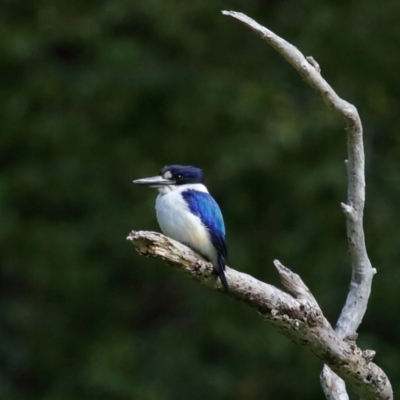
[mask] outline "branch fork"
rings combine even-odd
[[[225,294],[244,302],[256,310],[279,331],[296,343],[306,346],[325,364],[320,376],[321,385],[328,400],[348,400],[346,384],[364,400],[393,400],[393,394],[389,379],[381,369],[371,361],[376,353],[372,350],[361,350],[356,346],[357,331],[366,310],[375,271],[372,267],[366,251],[363,227],[363,214],[365,198],[364,155],[361,121],[356,108],[351,104],[340,98],[322,76],[318,63],[311,57],[305,57],[297,48],[244,14],[232,11],[222,11],[222,14],[234,18],[252,30],[283,56],[312,88],[318,93],[326,104],[344,118],[346,125],[348,156],[346,161],[348,182],[347,202],[340,204],[346,218],[347,232],[352,269],[349,292],[335,329],[328,322],[311,292],[299,276],[275,260],[274,264],[288,293],[256,279],[227,267],[226,275],[231,291]],[[207,286],[222,291],[222,286],[213,273],[213,267],[184,245],[155,232],[132,231],[127,239],[134,245],[140,254],[161,259],[179,271]]]
[[[159,233],[143,231],[132,231],[127,238],[135,247],[140,254],[159,259],[191,278],[209,287],[219,291],[247,304],[258,312],[264,319],[270,323],[281,333],[296,343],[307,347],[319,358],[348,383],[364,399],[388,399],[387,394],[390,389],[390,383],[381,369],[371,361],[373,353],[359,349],[354,342],[342,340],[328,322],[314,297],[309,289],[298,275],[283,265],[277,260],[273,261],[282,283],[288,292],[283,291],[269,284],[259,281],[253,277],[230,268],[226,266],[226,275],[230,288],[229,294],[225,292],[214,273],[212,264],[204,260],[200,256],[184,245]],[[370,383],[364,387],[365,382]]]

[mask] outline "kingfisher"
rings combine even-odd
[[[202,170],[194,166],[168,165],[162,168],[158,176],[135,180],[133,183],[159,189],[155,205],[157,220],[162,232],[166,235],[189,247],[212,263],[224,289],[229,292],[229,287],[225,275],[225,259],[227,255],[226,234],[224,222],[220,208],[203,183],[204,179]]]

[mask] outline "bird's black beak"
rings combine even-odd
[[[153,177],[145,178],[142,179],[134,180],[133,183],[146,186],[155,187],[173,185],[176,183],[174,180],[166,179],[161,176],[157,176]]]

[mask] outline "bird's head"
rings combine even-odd
[[[201,169],[193,166],[169,165],[162,168],[159,175],[152,177],[135,180],[134,179],[133,183],[161,189],[164,187],[171,187],[184,185],[189,184],[203,184],[203,173]]]

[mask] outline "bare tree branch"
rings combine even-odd
[[[368,353],[364,353],[353,343],[341,340],[326,319],[311,292],[298,275],[289,270],[278,261],[274,261],[283,284],[294,296],[284,292],[271,285],[262,282],[248,275],[227,267],[225,272],[230,288],[229,293],[224,292],[220,283],[214,273],[212,264],[205,261],[187,247],[159,233],[142,231],[132,231],[127,239],[134,245],[140,254],[163,260],[172,267],[205,285],[220,291],[256,309],[263,318],[269,322],[280,332],[296,343],[307,347],[347,383],[362,399],[387,400],[392,399],[392,393],[390,383],[384,372],[367,357]]]
[[[348,400],[345,383],[363,399],[392,400],[393,396],[390,382],[382,370],[371,361],[375,353],[371,350],[362,351],[355,345],[356,331],[361,322],[367,306],[374,271],[367,256],[363,228],[363,212],[365,196],[364,157],[361,122],[355,107],[339,97],[331,87],[322,77],[319,65],[311,56],[306,58],[295,47],[242,13],[223,11],[223,14],[233,17],[252,29],[281,54],[301,75],[306,82],[319,93],[326,104],[344,117],[346,123],[348,151],[347,171],[348,175],[348,194],[347,203],[342,205],[347,224],[347,234],[352,264],[352,276],[349,293],[336,327],[336,333],[332,328],[324,316],[314,297],[298,275],[286,268],[278,260],[274,261],[282,282],[291,295],[247,275],[226,267],[226,274],[230,288],[228,295],[246,303],[255,309],[279,331],[296,343],[307,347],[326,364],[321,375],[321,383],[327,398],[331,400]],[[203,284],[221,291],[221,285],[213,273],[212,265],[204,261],[188,248],[169,238],[153,232],[133,231],[128,238],[141,254],[160,259]]]
[[[370,293],[373,275],[375,271],[372,267],[367,254],[363,228],[363,213],[365,198],[364,156],[362,132],[362,125],[356,108],[345,100],[341,99],[321,75],[321,70],[317,62],[311,57],[306,57],[295,47],[252,19],[241,13],[229,11],[222,11],[222,14],[235,18],[260,35],[263,39],[283,56],[300,74],[307,83],[320,94],[326,104],[344,117],[346,123],[348,156],[347,165],[348,183],[347,204],[341,203],[346,218],[348,243],[352,266],[352,276],[348,295],[335,329],[338,336],[342,339],[354,337],[365,313]],[[321,377],[321,382],[325,393],[328,398],[334,400],[341,400],[348,399],[344,383],[339,381],[328,368],[324,367]]]

